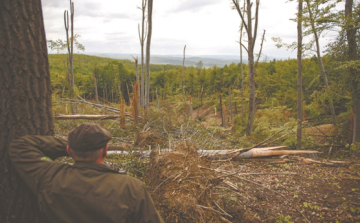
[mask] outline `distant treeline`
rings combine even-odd
[[[118,102],[121,95],[129,105],[132,92],[132,86],[136,80],[135,66],[134,62],[127,60],[120,60],[83,55],[74,55],[74,62],[75,82],[77,89],[77,94],[82,95],[89,99],[94,99],[95,95],[94,77],[97,81],[99,99],[110,102]],[[243,63],[244,77],[244,97],[240,97],[241,82],[240,65],[233,63],[220,68],[215,66],[210,68],[203,68],[200,63],[195,67],[185,67],[185,86],[186,95],[192,96],[195,109],[200,103],[200,97],[203,90],[204,101],[209,101],[219,108],[219,94],[222,94],[223,101],[227,102],[229,95],[229,88],[232,88],[234,104],[239,106],[243,98],[245,110],[249,96],[248,73],[247,65]],[[255,78],[256,84],[256,109],[284,106],[288,109],[290,115],[295,117],[297,96],[297,63],[296,59],[280,60],[273,60],[266,62],[261,62],[257,65]],[[319,116],[326,117],[330,114],[328,103],[317,58],[313,57],[303,60],[303,98],[304,110],[306,118],[316,120]],[[150,101],[154,99],[154,93],[156,88],[160,100],[182,94],[182,66],[176,65],[151,65]],[[336,114],[349,113],[351,97],[343,82],[342,77],[334,67],[334,62],[326,55],[323,59],[327,72],[335,107]],[[65,97],[68,91],[68,85],[66,69],[66,54],[49,54],[49,61],[53,92]],[[141,68],[139,64],[139,72],[141,75]]]

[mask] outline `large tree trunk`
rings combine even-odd
[[[301,151],[302,145],[302,94],[302,12],[303,4],[302,0],[298,0],[298,13],[297,30],[298,34],[297,57],[297,78],[298,76],[297,83],[297,149]]]
[[[145,107],[147,108],[149,107],[150,99],[150,48],[151,44],[152,28],[152,14],[153,4],[153,0],[148,0],[148,31],[147,35],[146,52],[146,73],[145,100]]]
[[[40,222],[39,209],[37,203],[36,198],[26,186],[12,166],[8,154],[8,148],[12,139],[28,134],[49,135],[53,134],[53,125],[51,101],[51,89],[49,69],[47,53],[47,47],[40,0],[15,1],[9,0],[1,0],[0,5],[0,105],[0,195],[1,200],[0,205],[0,222]]]
[[[350,61],[359,59],[358,58],[357,48],[356,35],[357,30],[354,26],[353,19],[352,20],[353,6],[353,0],[346,0],[345,5],[346,28],[347,27],[346,33],[348,46],[348,60]],[[358,84],[359,83],[353,83],[352,95],[353,101],[354,121],[353,136],[352,143],[356,144],[354,143],[360,142],[360,96],[358,90],[357,92]],[[349,70],[351,76],[353,77],[357,75],[357,71],[355,69],[351,68]]]

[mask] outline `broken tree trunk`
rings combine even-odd
[[[122,97],[120,107],[120,122],[121,128],[125,128],[126,127],[125,124],[125,101]]]

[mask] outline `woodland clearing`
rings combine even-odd
[[[326,148],[326,153],[295,156],[274,156],[240,160],[224,159],[210,159],[200,154],[197,150],[226,150],[243,148],[255,143],[252,138],[234,137],[230,129],[211,128],[212,124],[206,123],[215,116],[214,112],[200,119],[186,115],[186,106],[182,103],[166,105],[165,101],[162,109],[151,108],[145,118],[141,120],[137,127],[133,125],[131,116],[126,116],[126,128],[120,128],[118,120],[97,120],[93,121],[110,130],[114,138],[111,143],[113,148],[122,151],[127,151],[127,155],[114,153],[108,156],[106,164],[115,169],[126,173],[141,180],[147,185],[157,207],[166,222],[356,222],[360,221],[360,165],[358,160],[343,157],[342,148],[334,147],[332,156],[328,157],[329,143]],[[55,120],[56,136],[66,138],[67,132],[77,125],[88,120]],[[90,114],[115,115],[115,112],[81,103],[76,105],[78,114]],[[68,101],[54,100],[54,114],[68,114]],[[333,131],[328,126],[320,126],[319,131],[305,129],[304,135],[320,131],[330,135]],[[316,136],[311,139],[320,143],[328,143],[323,137]],[[283,145],[281,140],[268,145]],[[147,151],[151,151],[150,158],[143,155]],[[71,162],[70,158],[63,158],[62,162]],[[319,147],[318,151],[325,151],[323,147]],[[291,131],[287,129],[282,134]],[[274,139],[267,139],[267,143]]]

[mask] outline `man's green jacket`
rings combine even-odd
[[[50,136],[24,136],[13,141],[10,146],[10,156],[14,166],[22,178],[37,197],[39,207],[48,222],[104,223],[121,222],[140,222],[156,223],[163,221],[154,206],[152,199],[141,181],[126,175],[118,173],[104,165],[91,162],[77,162],[73,165],[53,162],[47,158],[55,159],[61,156],[67,156],[66,149],[67,142]]]

